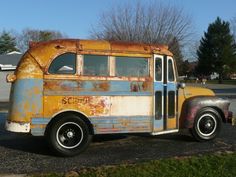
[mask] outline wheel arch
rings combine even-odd
[[[46,127],[45,134],[46,135],[51,126],[51,125],[62,117],[66,115],[72,114],[77,116],[81,118],[88,126],[90,134],[94,135],[94,129],[92,124],[88,118],[88,116],[85,116],[87,115],[83,113],[75,110],[66,110],[59,112],[53,115],[51,119],[47,125]]]
[[[220,116],[222,121],[225,123],[226,123],[226,120],[225,115],[222,110],[223,109],[218,108],[220,107],[213,106],[209,106],[206,108],[211,108],[218,112]]]
[[[186,99],[183,105],[181,110],[180,121],[180,127],[183,128],[192,128],[194,123],[194,121],[199,111],[206,108],[210,108],[215,110],[220,115],[223,122],[226,122],[226,117],[224,116],[228,114],[229,101],[225,99],[216,97],[214,96],[195,96],[197,97],[193,97]]]

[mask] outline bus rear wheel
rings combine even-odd
[[[190,131],[195,139],[198,141],[206,141],[214,139],[219,133],[221,128],[221,117],[218,112],[214,109],[210,108],[205,108],[201,110],[200,110],[195,119],[193,127]]]
[[[62,156],[73,156],[78,154],[85,150],[89,144],[92,138],[92,136],[90,133],[89,128],[85,122],[79,117],[75,115],[71,114],[62,117],[51,124],[48,128],[46,134],[47,139],[49,144],[51,148],[57,155]]]

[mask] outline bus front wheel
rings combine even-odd
[[[205,108],[201,110],[200,110],[195,119],[193,127],[190,131],[195,139],[199,141],[205,141],[214,139],[219,133],[221,128],[221,117],[218,112],[214,109],[210,108]]]
[[[78,154],[85,150],[89,144],[92,138],[92,136],[90,133],[89,128],[85,122],[79,117],[75,115],[71,114],[72,115],[67,115],[62,117],[51,124],[49,128],[47,129],[46,136],[49,144],[51,148],[57,155],[64,156],[73,156]]]

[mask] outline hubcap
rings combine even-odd
[[[73,122],[67,122],[63,124],[58,128],[58,129],[56,133],[56,139],[59,145],[63,147],[64,148],[68,149],[72,149],[78,146],[79,146],[83,139],[83,131],[81,127],[77,123]]]
[[[199,119],[197,123],[197,128],[200,134],[204,136],[210,136],[215,132],[217,125],[216,119],[213,115],[209,114],[205,114],[203,115],[202,115]]]
[[[67,134],[68,139],[69,138],[73,138],[74,134],[72,131],[69,131]]]

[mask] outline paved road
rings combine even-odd
[[[111,135],[95,136],[93,142],[85,152],[78,156],[70,158],[66,158],[56,157],[51,154],[44,139],[40,137],[33,137],[26,135],[13,134],[5,131],[3,128],[4,124],[3,121],[6,117],[6,113],[0,113],[0,174],[7,173],[25,173],[48,172],[63,172],[71,170],[78,170],[83,167],[118,164],[125,163],[130,163],[176,156],[186,156],[194,154],[204,154],[219,151],[236,151],[236,128],[228,124],[224,124],[220,136],[213,141],[201,143],[195,141],[186,130],[177,134],[157,136],[151,136],[142,134],[138,135]]]

